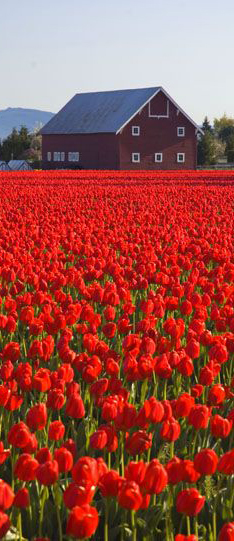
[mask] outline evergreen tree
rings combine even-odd
[[[211,165],[215,164],[216,159],[215,154],[215,139],[213,134],[213,130],[207,116],[206,116],[203,122],[202,127],[204,134],[200,136],[198,143],[197,152],[197,161],[198,165]]]
[[[18,132],[14,127],[12,132],[2,143],[0,150],[0,155],[1,159],[8,162],[12,159],[21,159],[25,151],[30,148],[31,142],[31,136],[28,131],[27,127],[22,126]]]

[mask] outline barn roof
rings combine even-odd
[[[31,167],[28,163],[27,161],[23,160],[10,160],[8,163],[10,169],[15,170],[19,170],[23,168],[23,167],[27,167],[27,169],[31,169]]]
[[[0,161],[0,170],[9,170],[9,168],[6,162],[1,160]]]
[[[128,123],[143,106],[149,102],[151,98],[161,90],[194,125],[198,129],[200,128],[179,107],[165,91],[162,87],[152,87],[148,88],[109,91],[85,93],[77,93],[40,131],[41,134],[78,134],[101,133],[118,133],[122,127]]]

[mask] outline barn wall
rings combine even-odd
[[[81,135],[42,135],[42,154],[43,166],[44,168],[51,167],[55,168],[68,167],[77,165],[85,169],[119,169],[119,157],[118,138],[116,138],[115,134],[85,134]],[[47,162],[47,152],[65,152],[65,162]],[[80,162],[68,162],[68,152],[79,152],[80,156]]]
[[[149,108],[148,104],[140,111],[122,131],[119,137],[120,155],[120,169],[169,169],[196,169],[196,164],[197,144],[194,125],[181,113],[178,113],[176,108],[170,101],[169,106],[169,118],[157,118],[149,117]],[[167,115],[167,97],[161,92],[151,100],[150,107],[151,114],[160,115]],[[131,157],[133,152],[139,152],[141,156],[141,163],[131,163]],[[163,152],[163,163],[155,163],[154,156],[157,153]],[[177,163],[177,153],[185,152],[185,163]],[[132,126],[140,126],[140,136],[132,136]],[[185,127],[185,137],[177,137],[177,127]]]

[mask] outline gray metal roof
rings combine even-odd
[[[18,170],[27,169],[31,170],[31,166],[29,165],[27,161],[23,160],[11,160],[8,162],[8,166],[9,166],[11,170]]]
[[[109,91],[86,93],[78,93],[41,129],[40,134],[75,134],[98,133],[116,133],[123,125],[129,121],[132,116],[161,88],[159,87],[152,87],[150,88],[133,89]]]
[[[11,169],[9,167],[5,161],[0,161],[0,170],[7,170]]]

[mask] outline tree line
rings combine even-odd
[[[30,134],[28,130],[24,125],[18,130],[14,127],[11,134],[0,143],[0,159],[7,162],[13,159],[22,159],[27,160],[31,162],[41,162],[41,151],[42,137],[36,132]]]
[[[202,125],[202,129],[204,134],[199,137],[198,145],[197,160],[198,165],[215,165],[220,158],[226,157],[228,163],[234,163],[234,118],[229,117],[225,114],[220,118],[215,118],[212,127],[206,115]]]

